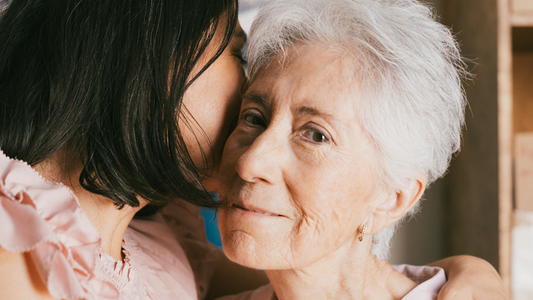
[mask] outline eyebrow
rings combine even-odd
[[[311,107],[305,106],[301,106],[297,111],[297,115],[305,115],[320,116],[324,116],[330,118],[334,118],[334,116],[330,114],[324,112]]]
[[[296,114],[298,116],[306,115],[322,117],[338,124],[343,124],[340,120],[332,114],[322,111],[312,107],[306,106],[302,106],[297,109]],[[245,99],[263,107],[269,109],[271,108],[271,103],[263,96],[255,94],[246,94],[242,96],[244,100]]]
[[[235,33],[235,37],[239,37],[244,39],[244,43],[248,42],[247,41],[247,35],[242,28],[238,28]]]
[[[270,102],[266,100],[266,98],[262,96],[255,94],[245,94],[244,96],[243,94],[243,99],[245,99],[252,102],[264,107],[265,108],[270,108]]]
[[[307,115],[311,116],[315,116],[323,118],[329,121],[330,122],[336,123],[342,125],[343,123],[334,115],[317,109],[312,107],[306,106],[302,106],[297,109],[296,114],[298,116]]]

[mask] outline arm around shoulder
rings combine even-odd
[[[455,300],[453,299],[477,300],[481,299],[488,300],[505,300],[509,299],[506,290],[500,277],[497,271],[491,264],[484,260],[479,258],[467,255],[460,255],[446,258],[428,265],[441,267],[445,270],[448,280],[441,290],[438,296],[438,300]]]

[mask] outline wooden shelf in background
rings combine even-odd
[[[515,107],[513,115],[513,125],[515,133],[522,132],[533,132],[533,88],[532,84],[533,72],[533,48],[532,51],[524,52],[518,52],[513,54],[513,106]]]
[[[462,52],[477,58],[476,75],[475,84],[465,86],[472,114],[465,115],[468,130],[464,133],[461,153],[452,162],[446,180],[449,188],[447,206],[447,255],[468,254],[484,258],[497,268],[510,295],[511,291],[511,238],[513,210],[513,188],[514,184],[513,171],[513,147],[516,133],[533,131],[533,32],[533,0],[498,0],[490,1],[468,0],[442,0],[445,13],[443,21],[457,32],[462,45]]]
[[[533,11],[529,12],[515,12],[511,17],[511,25],[515,27],[533,27]]]

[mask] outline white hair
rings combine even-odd
[[[2,17],[2,16],[5,11],[9,6],[11,4],[12,0],[0,0],[0,17]]]
[[[460,146],[466,100],[461,81],[470,75],[460,54],[458,45],[449,29],[436,21],[431,8],[415,0],[266,0],[251,28],[248,52],[249,61],[248,74],[251,80],[264,65],[268,64],[275,57],[283,61],[289,48],[297,44],[320,44],[341,50],[344,56],[352,58],[353,64],[349,64],[344,68],[353,68],[352,75],[356,76],[363,89],[365,96],[360,106],[360,123],[374,144],[377,154],[376,178],[381,187],[399,191],[418,170],[426,175],[428,185],[444,175],[454,152],[458,151]],[[397,226],[396,223],[373,235],[372,254],[379,259],[388,258],[390,240]],[[416,207],[404,217],[415,213]]]

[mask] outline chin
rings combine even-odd
[[[256,269],[262,269],[263,267],[258,263],[257,254],[258,247],[255,243],[254,239],[250,234],[240,230],[236,230],[224,222],[226,216],[223,208],[219,212],[219,224],[224,254],[232,261],[240,265]]]
[[[244,211],[240,209],[223,207],[219,211],[219,224],[224,252],[229,259],[236,263],[250,268],[266,270],[269,269],[285,269],[290,268],[291,259],[288,250],[290,246],[286,244],[290,231],[286,222],[290,222],[286,218],[268,217],[261,214]]]
[[[257,263],[257,259],[255,259],[255,252],[253,247],[248,247],[244,245],[239,245],[232,241],[228,242],[227,239],[223,238],[223,250],[225,255],[232,261],[238,264],[249,268],[258,269],[264,269],[261,265]]]
[[[223,249],[226,256],[232,261],[240,265],[250,268],[263,270],[277,268],[271,263],[272,257],[265,257],[262,253],[261,249],[251,241],[250,242],[251,237],[246,237],[244,233],[237,233],[230,239],[223,237]]]
[[[240,231],[233,231],[233,232],[222,235],[223,250],[226,256],[232,261],[238,264],[249,268],[262,270],[277,269],[286,269],[291,267],[282,262],[287,262],[286,258],[281,255],[282,251],[277,250],[272,247],[266,247],[265,245],[257,244],[253,236],[247,233]]]

